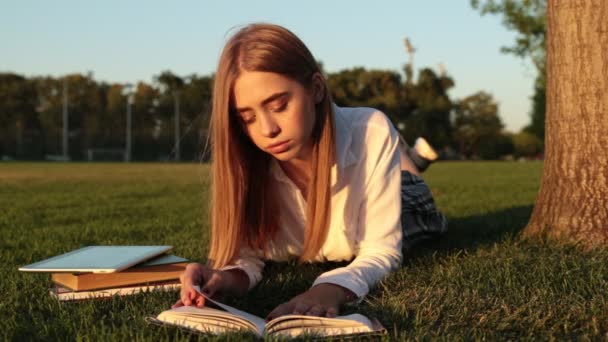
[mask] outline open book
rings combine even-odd
[[[203,294],[206,299],[206,306],[202,308],[190,306],[184,306],[164,311],[156,317],[148,317],[147,321],[153,323],[174,325],[200,332],[212,334],[219,334],[240,331],[249,331],[261,337],[268,336],[294,337],[304,335],[324,337],[329,336],[371,334],[382,334],[386,332],[384,328],[377,320],[368,318],[360,314],[353,314],[331,318],[300,315],[285,315],[267,322],[264,319],[216,301]]]

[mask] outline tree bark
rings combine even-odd
[[[525,236],[539,235],[568,243],[576,243],[586,247],[608,245],[608,0],[549,0],[547,8],[547,103],[544,170],[540,188],[531,219],[524,231]]]

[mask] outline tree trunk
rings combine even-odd
[[[523,233],[528,236],[539,235],[569,243],[576,243],[589,247],[608,244],[608,0],[549,0],[547,8],[547,103],[544,172],[532,216]]]

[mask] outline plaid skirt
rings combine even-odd
[[[403,247],[404,251],[408,251],[416,244],[424,240],[433,239],[438,237],[447,231],[448,222],[445,216],[436,208],[435,203],[429,188],[421,177],[414,175],[407,171],[401,170],[401,202],[402,206],[401,215],[401,219],[403,234]]]

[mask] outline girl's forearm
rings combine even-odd
[[[246,294],[249,288],[249,278],[246,273],[242,270],[238,269],[232,269],[224,271],[225,275],[225,283],[222,289],[227,293],[237,296],[242,296]]]
[[[332,293],[332,297],[335,298],[340,305],[348,303],[356,299],[357,297],[355,293],[348,289],[342,286],[336,284],[330,283],[322,283],[315,286],[314,288],[318,288],[320,290],[325,291],[329,291]]]

